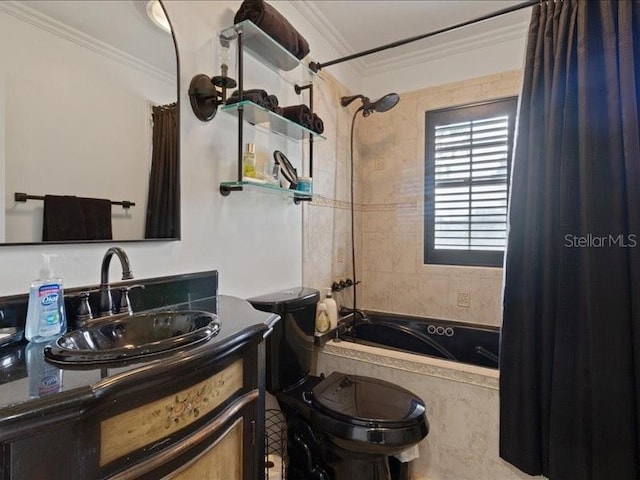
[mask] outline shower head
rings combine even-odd
[[[389,93],[379,99],[373,103],[373,110],[380,113],[388,111],[392,108],[399,102],[400,98],[398,94],[394,93]]]
[[[400,98],[398,94],[394,93],[390,93],[373,102],[371,102],[369,98],[360,94],[341,98],[341,106],[347,106],[357,99],[361,99],[362,104],[357,111],[363,111],[363,116],[368,116],[374,112],[384,112],[389,110],[397,104]]]

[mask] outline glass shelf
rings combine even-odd
[[[312,137],[316,140],[327,140],[325,137],[304,127],[252,102],[246,100],[244,101],[223,106],[220,111],[229,113],[237,117],[239,107],[243,107],[243,119],[252,124],[262,126],[275,133],[290,139],[298,141],[307,139]]]
[[[304,72],[309,80],[317,74],[311,70],[297,58],[262,30],[249,20],[246,20],[220,31],[219,39],[224,42],[229,42],[237,39],[237,35],[240,31],[242,34],[243,49],[245,49],[255,57],[269,65],[272,69],[288,72],[299,67]]]
[[[297,205],[300,202],[313,200],[313,194],[291,189],[285,189],[277,185],[247,181],[235,181],[231,182],[220,182],[220,191],[223,196],[227,196],[233,191],[242,191],[246,189],[264,192],[266,193],[279,195],[292,198]]]

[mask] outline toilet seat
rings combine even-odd
[[[311,399],[313,406],[320,412],[335,419],[355,425],[371,428],[408,428],[423,425],[425,421],[425,408],[422,400],[407,390],[389,382],[368,377],[333,372],[313,388]]]

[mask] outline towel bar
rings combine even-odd
[[[31,195],[24,193],[19,192],[15,192],[14,197],[15,202],[25,202],[28,200],[44,200],[44,196]],[[135,202],[128,201],[124,200],[125,201],[111,201],[111,205],[121,205],[123,209],[128,209],[133,206],[135,206]]]

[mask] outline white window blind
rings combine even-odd
[[[508,189],[517,102],[517,96],[501,99],[425,112],[425,233],[424,254],[425,264],[440,264],[490,266],[502,266],[506,240]]]
[[[509,139],[509,116],[504,115],[435,126],[435,183],[434,248],[454,250],[504,250],[506,234],[507,194]]]

